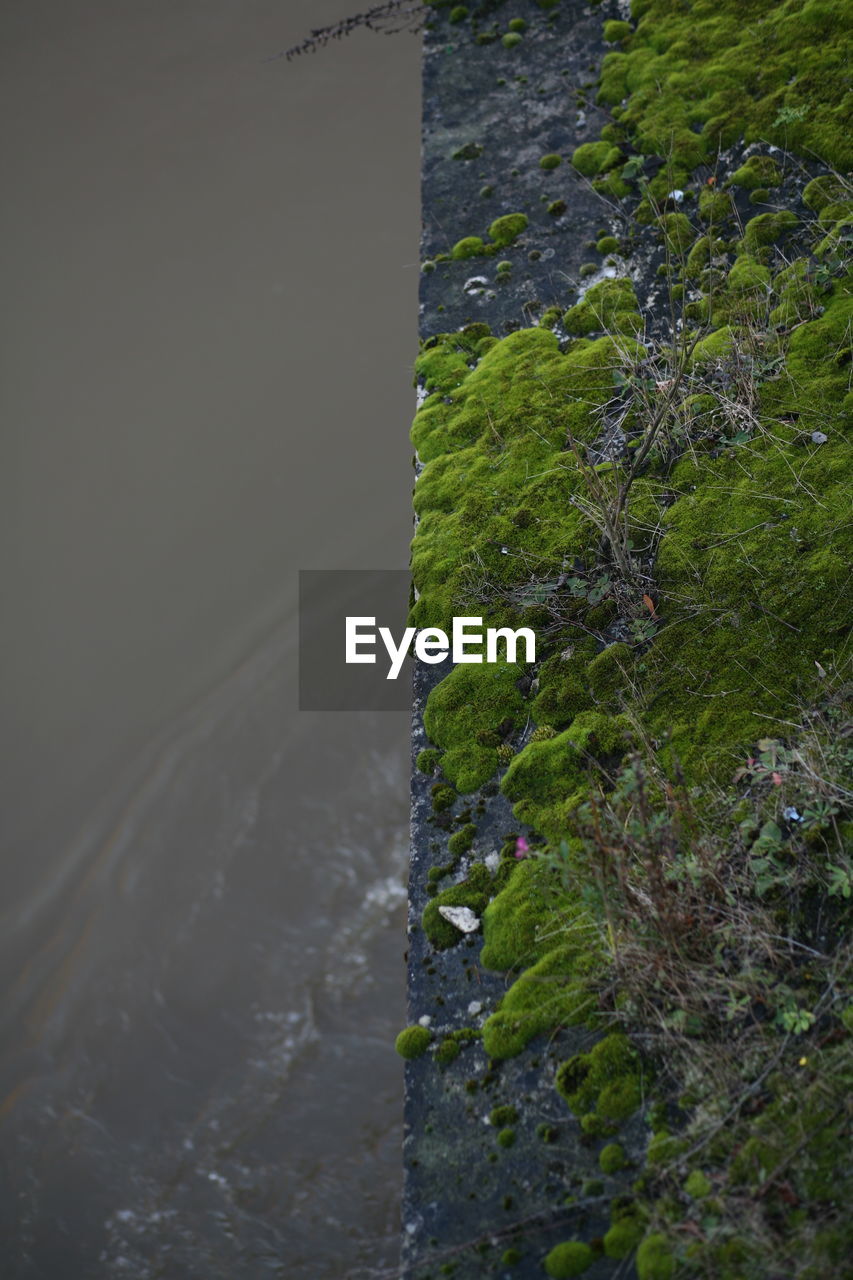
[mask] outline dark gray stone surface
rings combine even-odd
[[[441,1067],[432,1052],[446,1032],[483,1023],[509,983],[506,977],[480,968],[481,932],[444,951],[434,951],[420,926],[431,867],[448,863],[447,840],[468,807],[478,830],[473,848],[443,887],[462,877],[471,860],[483,860],[520,827],[494,781],[472,797],[461,797],[450,815],[434,815],[429,791],[435,780],[418,772],[413,762],[426,744],[421,715],[429,690],[449,668],[418,666],[414,676],[412,830],[409,925],[409,1022],[429,1018],[434,1037],[431,1052],[407,1065],[403,1269],[407,1280],[452,1274],[460,1280],[478,1277],[541,1277],[543,1255],[559,1240],[600,1236],[609,1226],[609,1202],[626,1180],[602,1177],[597,1163],[602,1140],[587,1138],[552,1086],[558,1063],[591,1045],[597,1037],[578,1027],[533,1042],[517,1059],[491,1064],[478,1041],[465,1044],[455,1062]],[[491,221],[506,213],[525,212],[530,224],[517,243],[494,257],[445,262],[421,276],[421,338],[484,320],[498,336],[534,322],[549,305],[569,306],[577,298],[581,263],[597,259],[589,244],[602,233],[623,230],[623,212],[597,195],[569,164],[574,147],[596,138],[605,118],[596,107],[578,108],[576,97],[594,82],[603,49],[602,21],[619,14],[616,4],[595,7],[566,3],[549,16],[531,2],[498,10],[503,31],[510,16],[528,20],[523,50],[474,43],[470,27],[454,28],[442,20],[424,37],[423,260],[432,259],[466,235],[486,235]],[[517,1105],[516,1143],[502,1148],[487,1117],[495,1105]],[[603,1257],[586,1274],[593,1280],[615,1274],[618,1265]],[[549,173],[539,168],[539,158],[550,151],[563,153],[563,165]],[[495,283],[496,264],[505,258],[514,264],[508,283]],[[453,159],[453,153],[471,143],[483,149],[473,160]],[[562,198],[568,208],[557,218],[547,212],[547,204]],[[501,1261],[510,1246],[522,1254],[515,1266]],[[481,293],[464,286],[475,276],[484,280]],[[619,1136],[630,1147],[632,1126]]]

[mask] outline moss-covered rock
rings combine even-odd
[[[420,1057],[425,1053],[432,1039],[432,1034],[429,1028],[420,1025],[414,1024],[401,1031],[395,1040],[395,1047],[398,1054],[405,1059],[410,1060]]]
[[[547,1255],[544,1262],[545,1271],[552,1280],[568,1280],[572,1277],[580,1275],[590,1267],[595,1259],[595,1254],[588,1244],[577,1241],[570,1241],[556,1245]]]

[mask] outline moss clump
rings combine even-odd
[[[569,334],[581,336],[600,331],[623,334],[636,334],[643,327],[632,282],[628,278],[605,279],[590,287],[581,301],[566,312],[563,318],[563,326]]]
[[[414,420],[412,438],[424,467],[413,496],[420,523],[412,554],[413,577],[420,597],[411,612],[411,625],[449,627],[458,599],[465,598],[472,566],[498,588],[517,589],[517,560],[501,551],[523,539],[530,572],[556,576],[569,547],[579,555],[587,543],[589,523],[567,503],[567,496],[582,484],[563,451],[568,427],[581,442],[592,437],[596,429],[594,411],[613,395],[613,369],[622,366],[627,339],[575,343],[567,354],[561,354],[554,333],[542,328],[523,329],[492,345],[473,371],[468,366],[471,356],[460,334],[446,335],[419,355],[415,370],[435,395],[425,401]],[[492,610],[491,625],[520,625],[517,609],[499,604]]]
[[[576,1241],[560,1243],[548,1253],[544,1262],[545,1271],[552,1280],[567,1280],[581,1274],[589,1268],[595,1259],[595,1255],[591,1247],[585,1243]]]
[[[701,1199],[707,1197],[712,1191],[712,1184],[702,1170],[698,1169],[694,1169],[688,1177],[684,1185],[684,1189],[687,1195],[694,1199]]]
[[[604,23],[603,32],[603,36],[606,43],[620,43],[626,40],[632,33],[632,27],[627,21],[617,20],[610,20]]]
[[[795,261],[777,273],[773,280],[773,291],[778,299],[778,304],[770,313],[771,325],[785,327],[790,326],[817,314],[821,304],[820,296],[814,284],[809,259],[802,258]]]
[[[731,194],[725,191],[717,190],[715,186],[706,186],[699,193],[698,209],[700,216],[704,221],[712,224],[717,227],[730,220],[734,214],[734,206]]]
[[[454,245],[451,251],[451,258],[455,260],[464,260],[483,255],[485,251],[485,245],[483,239],[477,236],[469,236],[463,238]]]
[[[591,660],[586,669],[586,680],[592,693],[597,701],[617,705],[622,694],[626,693],[631,680],[635,661],[634,652],[626,642],[618,642],[608,646]]]
[[[600,1040],[588,1053],[576,1055],[561,1065],[555,1079],[555,1086],[574,1114],[581,1118],[594,1113],[607,1126],[618,1125],[628,1118],[639,1106],[642,1098],[642,1083],[638,1056],[623,1033],[613,1033]]]
[[[572,164],[583,175],[590,178],[607,171],[622,163],[623,157],[619,147],[604,141],[583,144],[574,150],[572,157]]]
[[[849,197],[849,193],[840,179],[834,174],[820,176],[810,181],[803,190],[803,202],[816,213],[820,214],[826,206],[842,201]]]
[[[614,236],[608,235],[600,238],[596,244],[596,250],[603,255],[618,253],[620,246],[620,241]]]
[[[767,293],[770,282],[770,272],[768,268],[760,264],[750,255],[742,255],[737,260],[729,272],[727,280],[727,287],[738,293],[742,293],[757,290]]]
[[[548,153],[541,157],[539,163],[540,168],[547,171],[553,170],[560,166],[562,159],[561,155],[557,153]]]
[[[469,870],[467,879],[460,884],[452,886],[433,897],[426,907],[422,917],[422,926],[432,946],[437,950],[444,950],[458,943],[464,935],[458,929],[442,916],[440,910],[441,906],[467,907],[480,918],[493,891],[493,883],[487,868],[481,864],[477,864]]]
[[[639,1219],[631,1215],[627,1215],[614,1222],[605,1234],[603,1239],[605,1255],[610,1258],[622,1259],[630,1256],[637,1247],[645,1231],[645,1226]]]
[[[714,331],[697,343],[693,350],[691,361],[694,366],[704,366],[716,364],[726,359],[733,351],[735,347],[735,334],[728,325]]]
[[[608,1143],[599,1154],[599,1166],[605,1175],[612,1175],[618,1172],[626,1166],[627,1161],[623,1147],[617,1143]]]
[[[513,32],[522,33],[527,29],[527,22],[521,18],[512,18],[508,24],[508,30]]]
[[[472,846],[476,833],[476,826],[473,824],[467,824],[452,835],[448,841],[448,850],[453,857],[457,858],[469,850]]]
[[[590,763],[621,757],[628,747],[629,722],[622,716],[612,717],[593,710],[579,713],[568,729],[547,741],[528,744],[514,759],[502,781],[501,789],[508,798],[515,802],[514,811],[519,820],[528,823],[547,836],[558,840],[567,827],[569,816],[585,792],[584,782]]]
[[[713,259],[725,253],[725,243],[705,235],[699,237],[694,243],[689,252],[684,268],[685,276],[691,280],[696,280],[701,278],[703,274],[711,268]]]
[[[543,861],[531,857],[511,866],[505,887],[486,908],[483,919],[484,945],[479,961],[486,969],[509,970],[521,965],[535,962],[550,943],[541,942],[562,918],[558,910],[552,871]]]
[[[514,243],[517,239],[526,229],[528,225],[527,215],[523,213],[511,213],[500,217],[492,222],[489,228],[489,235],[496,245],[500,247],[506,247]]]
[[[518,1119],[518,1111],[514,1106],[508,1104],[495,1107],[490,1113],[489,1120],[492,1126],[496,1128],[502,1128],[514,1125]]]
[[[514,1145],[516,1141],[516,1133],[512,1128],[506,1127],[501,1129],[497,1136],[498,1143],[501,1147],[508,1148]]]
[[[458,1041],[450,1037],[446,1037],[437,1048],[435,1052],[435,1058],[437,1063],[442,1066],[450,1065],[459,1055],[461,1051],[461,1047]]]
[[[670,253],[677,257],[685,255],[695,239],[695,233],[686,214],[678,212],[671,212],[661,216],[658,223],[664,242]]]
[[[491,1058],[504,1059],[517,1055],[534,1036],[562,1025],[572,1025],[583,1021],[591,1012],[595,1003],[588,986],[589,975],[595,969],[596,957],[592,940],[578,929],[577,936],[568,943],[548,952],[541,960],[523,973],[504,996],[496,1012],[489,1017],[483,1028],[483,1046]]]
[[[784,237],[785,233],[797,226],[799,221],[795,214],[789,210],[782,210],[775,213],[763,213],[749,220],[745,227],[743,243],[745,251],[759,258],[762,250],[778,244]]]
[[[505,48],[512,49],[521,43],[523,37],[521,33],[512,31],[505,34],[502,38],[502,43]]]
[[[782,181],[782,171],[772,156],[756,155],[751,157],[731,175],[729,180],[732,185],[741,187],[749,191],[753,191],[761,188],[773,188],[779,186]]]
[[[452,23],[459,23],[465,20],[470,15],[467,6],[459,5],[452,8],[449,14],[449,21]]]
[[[421,1056],[425,1053],[432,1039],[432,1034],[429,1028],[415,1024],[409,1026],[399,1033],[395,1042],[396,1052],[405,1059],[412,1060]]]
[[[442,812],[451,808],[457,800],[457,794],[453,787],[445,784],[436,783],[431,790],[432,804],[433,809],[437,812]]]
[[[692,169],[744,135],[747,141],[766,140],[789,149],[816,154],[843,173],[853,166],[853,150],[845,121],[846,70],[849,61],[843,0],[827,0],[769,5],[763,0],[725,0],[677,9],[667,0],[653,0],[633,7],[637,25],[626,49],[605,55],[598,101],[614,107],[629,98],[618,123],[628,130],[639,153],[667,156],[671,169],[663,180],[681,187]]]
[[[495,772],[498,766],[498,748],[483,741],[486,734],[494,734],[497,741],[523,724],[524,702],[516,685],[523,669],[516,664],[483,664],[459,664],[429,695],[424,714],[424,723],[428,736],[443,749],[442,768],[448,779],[464,794],[475,790]]]
[[[653,1233],[645,1238],[638,1248],[635,1262],[638,1280],[670,1280],[675,1271],[675,1260],[665,1236],[660,1233]]]
[[[416,759],[416,766],[419,771],[427,775],[432,775],[438,766],[441,758],[441,752],[433,748],[427,748],[420,751]]]
[[[472,160],[478,158],[482,153],[484,149],[483,145],[472,141],[468,141],[452,153],[452,159],[457,160]]]

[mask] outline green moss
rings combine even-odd
[[[603,32],[603,36],[606,43],[620,43],[625,41],[632,33],[632,29],[631,24],[625,21],[617,20],[610,20],[604,23]]]
[[[782,181],[782,171],[772,156],[756,155],[751,157],[731,175],[729,180],[732,185],[739,186],[749,191],[759,188],[773,188],[779,186]]]
[[[618,253],[620,246],[620,241],[614,236],[608,235],[600,238],[596,244],[596,248],[599,253],[605,255]]]
[[[632,1216],[625,1216],[616,1221],[605,1234],[603,1239],[605,1256],[615,1259],[623,1259],[629,1257],[637,1247],[645,1231],[645,1227],[640,1220]]]
[[[457,944],[464,935],[442,916],[440,906],[468,907],[477,915],[481,917],[492,891],[492,881],[488,870],[480,863],[470,869],[466,881],[442,891],[429,902],[422,915],[422,926],[432,946],[439,951]]]
[[[591,660],[586,669],[586,679],[592,693],[597,701],[617,705],[622,694],[626,692],[631,680],[635,661],[634,652],[626,642],[618,642],[608,646]]]
[[[748,254],[739,257],[729,272],[727,279],[727,288],[739,293],[756,290],[769,292],[770,272],[768,268],[760,264]]]
[[[453,787],[445,784],[438,783],[431,788],[432,804],[433,809],[437,812],[442,812],[452,807],[457,800],[457,794]]]
[[[508,30],[515,32],[522,33],[527,29],[527,22],[521,18],[512,18],[508,24]]]
[[[472,824],[467,824],[451,836],[448,842],[448,851],[455,857],[459,857],[471,848],[476,834],[476,827]]]
[[[589,525],[580,512],[567,507],[567,495],[581,483],[564,452],[567,426],[581,442],[595,432],[594,406],[606,403],[612,394],[614,369],[625,359],[616,343],[607,337],[591,343],[578,342],[563,356],[553,333],[540,327],[521,330],[494,344],[471,371],[457,334],[446,336],[419,356],[415,369],[435,394],[423,404],[413,423],[412,440],[425,467],[416,484],[414,503],[420,520],[412,558],[413,577],[420,596],[411,613],[411,625],[448,627],[466,590],[473,567],[498,587],[516,588],[517,561],[500,548],[517,545],[522,535],[531,572],[558,574],[568,547],[583,551]],[[517,610],[497,607],[492,612],[492,625],[519,625]],[[521,534],[520,519],[527,521]]]
[[[591,178],[612,168],[621,163],[623,159],[620,149],[605,141],[583,144],[574,150],[572,157],[572,164],[583,175]]]
[[[687,253],[695,238],[695,233],[686,214],[678,212],[671,212],[661,216],[658,222],[664,241],[669,251],[677,257]]]
[[[503,216],[493,221],[489,228],[489,235],[497,246],[504,247],[511,245],[524,231],[528,225],[528,217],[523,213],[512,213]]]
[[[592,181],[593,190],[598,194],[610,197],[615,200],[622,200],[632,194],[632,190],[629,184],[622,179],[616,172],[612,172],[601,178],[597,178]]]
[[[432,748],[427,748],[420,751],[416,760],[416,766],[419,771],[425,774],[430,775],[434,773],[439,764],[441,757],[441,752]]]
[[[498,739],[522,725],[525,705],[516,685],[523,669],[515,664],[482,664],[459,664],[429,695],[424,714],[424,723],[427,735],[443,749],[442,769],[448,779],[464,794],[475,790],[495,772],[498,766],[497,748],[477,740],[485,732],[495,733]]]
[[[517,1055],[534,1036],[558,1026],[575,1024],[584,1020],[591,1012],[595,1003],[588,988],[589,973],[595,968],[596,957],[589,938],[579,929],[575,937],[569,932],[570,941],[549,952],[537,963],[523,973],[504,996],[498,1008],[485,1023],[483,1029],[483,1046],[491,1058],[504,1059]]]
[[[569,817],[583,793],[583,785],[590,763],[623,755],[628,745],[629,722],[622,716],[613,717],[591,710],[579,713],[568,729],[550,740],[528,744],[514,759],[502,781],[501,790],[514,803],[514,812],[520,821],[526,822],[550,838],[559,839],[569,823]]]
[[[636,334],[643,327],[632,282],[626,278],[605,279],[590,287],[581,301],[566,312],[563,318],[563,326],[568,333],[579,336],[605,330],[611,333]]]
[[[483,925],[485,944],[479,959],[486,969],[507,970],[535,962],[551,944],[549,938],[561,918],[556,897],[552,871],[544,862],[530,857],[513,866],[505,887],[484,910]]]
[[[701,236],[693,244],[687,257],[684,270],[687,278],[693,280],[701,278],[703,274],[711,268],[713,258],[725,252],[725,243],[707,236]]]
[[[562,215],[566,211],[567,207],[566,203],[563,199],[559,199],[549,203],[547,207],[547,213],[551,216],[557,217]]]
[[[742,133],[747,141],[766,140],[799,152],[816,154],[843,172],[853,166],[853,151],[845,125],[848,58],[843,0],[825,0],[768,5],[764,0],[729,0],[678,8],[666,0],[642,0],[632,15],[639,20],[626,50],[607,54],[603,63],[598,101],[614,106],[629,97],[619,123],[628,128],[638,152],[667,156],[672,166],[672,185],[684,185],[683,179],[698,163],[712,161],[717,148],[732,145]]]
[[[818,215],[828,205],[842,201],[849,196],[849,192],[840,178],[836,175],[830,174],[820,176],[810,181],[803,190],[803,202]]]
[[[425,1053],[432,1039],[432,1033],[428,1028],[416,1024],[411,1025],[400,1032],[395,1041],[395,1048],[398,1054],[405,1059],[411,1060],[421,1056]]]
[[[731,354],[735,346],[735,336],[733,330],[727,325],[713,332],[697,343],[693,350],[691,361],[693,365],[698,366],[712,365],[724,360]]]
[[[639,1060],[636,1052],[622,1033],[613,1033],[600,1040],[588,1053],[576,1055],[562,1064],[558,1070],[555,1080],[557,1090],[575,1114],[582,1117],[593,1112],[607,1126],[619,1125],[636,1110],[643,1098]],[[602,1131],[596,1125],[593,1131]]]
[[[511,1126],[517,1122],[518,1118],[518,1112],[516,1108],[510,1104],[506,1104],[494,1108],[491,1112],[489,1118],[491,1125],[496,1128],[500,1128]]]
[[[462,260],[483,255],[485,247],[484,242],[481,237],[475,236],[467,236],[456,243],[451,250],[451,258],[455,260]]]
[[[521,43],[523,36],[517,32],[507,32],[502,38],[502,43],[505,48],[512,49]]]
[[[701,1199],[707,1197],[712,1192],[712,1184],[704,1173],[699,1169],[694,1169],[688,1177],[684,1185],[685,1193],[693,1199]]]
[[[580,1275],[590,1267],[595,1259],[595,1255],[590,1246],[582,1242],[572,1241],[559,1244],[550,1250],[543,1262],[547,1275],[555,1280],[568,1280],[572,1277]]]
[[[653,1233],[645,1238],[638,1248],[635,1262],[638,1280],[670,1280],[675,1271],[675,1261],[665,1236],[660,1233]]]
[[[542,169],[548,171],[556,169],[562,162],[562,157],[557,153],[549,153],[540,157],[539,165]]]
[[[514,1145],[516,1141],[516,1133],[511,1127],[501,1129],[497,1136],[498,1144],[504,1148],[508,1148]]]
[[[435,1052],[435,1058],[437,1063],[442,1066],[446,1066],[453,1062],[459,1055],[461,1051],[461,1047],[458,1041],[450,1037],[446,1037],[437,1048]]]
[[[452,8],[449,15],[449,21],[452,23],[459,23],[465,20],[469,15],[469,9],[465,6],[459,5]]]
[[[731,194],[706,185],[700,192],[698,204],[699,213],[703,220],[718,227],[733,217],[734,207]]]
[[[617,1143],[608,1143],[599,1154],[599,1166],[605,1175],[613,1175],[625,1167],[627,1161],[623,1147]]]
[[[746,252],[758,257],[762,249],[778,244],[785,234],[798,224],[798,219],[794,213],[789,210],[782,210],[778,212],[761,214],[749,220],[745,227],[743,243]]]

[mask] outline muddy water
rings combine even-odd
[[[292,65],[263,59],[352,6],[329,0],[13,0],[0,14],[4,178],[0,580],[3,596],[0,740],[3,1032],[0,1059],[3,1275],[19,1277],[338,1277],[350,1268],[393,1261],[397,1249],[401,1074],[389,1045],[404,1016],[403,909],[406,850],[406,717],[296,711],[296,571],[308,567],[398,567],[406,563],[409,530],[411,363],[416,337],[419,46],[411,36],[357,36]]]

